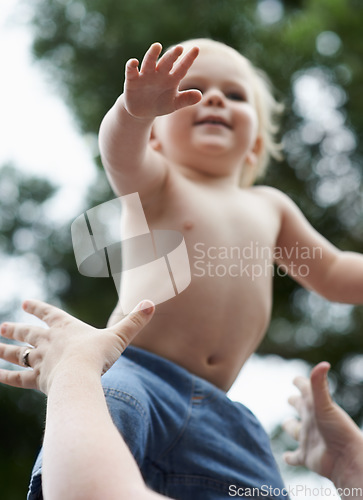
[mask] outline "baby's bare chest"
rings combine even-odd
[[[150,229],[166,229],[177,230],[183,234],[190,257],[197,257],[203,254],[215,259],[239,259],[242,251],[252,259],[266,258],[270,251],[272,255],[279,228],[279,217],[268,203],[249,193],[219,194],[214,191],[198,189],[191,189],[187,191],[177,190],[167,193],[145,211]]]

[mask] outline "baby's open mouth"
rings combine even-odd
[[[222,126],[226,128],[231,129],[231,127],[227,121],[220,117],[212,116],[208,116],[206,117],[201,119],[196,122],[195,121],[195,125],[209,125]]]

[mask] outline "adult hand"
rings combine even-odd
[[[284,458],[287,463],[294,466],[303,465],[323,476],[332,480],[336,485],[347,484],[353,484],[362,476],[363,462],[360,467],[360,473],[354,478],[356,466],[362,457],[363,447],[363,438],[360,430],[344,410],[334,403],[330,395],[327,374],[330,368],[329,362],[322,362],[312,369],[310,380],[303,377],[297,377],[293,382],[300,391],[300,395],[289,397],[289,403],[295,407],[301,420],[292,419],[283,424],[285,431],[298,441],[299,446],[295,451],[285,453]]]
[[[103,329],[97,329],[77,319],[56,307],[37,300],[28,300],[22,305],[25,311],[39,318],[48,325],[48,329],[33,325],[10,323],[4,323],[1,327],[1,336],[25,343],[29,346],[12,345],[0,343],[0,357],[8,362],[22,366],[27,365],[33,369],[17,371],[4,369],[0,369],[0,382],[11,386],[23,388],[38,389],[47,395],[56,373],[60,370],[77,366],[89,368],[96,371],[100,375],[109,369],[119,357],[139,331],[150,321],[155,309],[151,301],[144,301],[140,304],[127,316],[111,327]]]

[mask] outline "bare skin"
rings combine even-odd
[[[135,340],[134,344],[171,360],[227,391],[245,362],[261,342],[269,322],[272,304],[273,261],[280,265],[301,284],[334,301],[363,303],[363,258],[357,254],[339,251],[311,227],[294,203],[280,191],[266,187],[238,187],[241,169],[253,171],[262,147],[252,77],[241,55],[239,66],[228,51],[187,46],[184,54],[180,45],[168,51],[160,58],[161,44],[153,44],[145,56],[140,69],[135,58],[126,64],[126,79],[124,91],[104,119],[100,131],[100,149],[106,172],[117,195],[139,192],[150,229],[173,229],[181,232],[185,238],[192,271],[192,281],[188,288],[178,296],[157,306],[153,320]],[[122,309],[118,305],[110,318],[110,325],[118,321]],[[232,249],[253,249],[247,254],[230,253]],[[120,293],[128,295],[133,291],[124,287]],[[161,286],[156,276],[147,276],[151,280]],[[210,254],[201,258],[201,250]],[[227,254],[220,253],[226,247]]]
[[[8,339],[24,342],[29,345],[11,345],[0,342],[0,358],[23,367],[23,355],[29,350],[27,362],[32,369],[18,370],[0,369],[0,383],[16,387],[42,390],[47,396],[47,411],[43,450],[43,460],[42,485],[44,498],[48,500],[78,500],[82,498],[93,500],[102,498],[124,500],[135,498],[142,500],[154,500],[165,498],[149,490],[146,486],[135,461],[122,437],[112,421],[107,406],[101,383],[101,374],[109,369],[120,356],[131,340],[152,318],[155,306],[149,301],[144,301],[133,311],[117,324],[105,329],[97,329],[80,321],[54,306],[35,300],[28,300],[23,305],[24,310],[45,322],[48,328],[25,324],[5,323],[0,326],[1,335]]]

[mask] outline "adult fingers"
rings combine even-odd
[[[295,378],[293,382],[294,384],[299,390],[304,397],[308,396],[310,391],[310,380],[305,377],[299,376]]]
[[[68,316],[68,314],[60,309],[47,303],[37,300],[26,300],[23,304],[23,309],[27,312],[37,317],[43,321],[49,326],[52,326],[53,323]]]
[[[109,328],[110,331],[114,331],[119,337],[121,342],[122,350],[125,350],[127,346],[132,340],[142,329],[151,319],[155,310],[155,306],[152,302],[148,300],[144,300],[139,304],[136,307],[129,315],[125,317],[118,323]]]
[[[301,405],[302,399],[300,395],[293,395],[288,398],[288,403],[298,411],[301,409]]]
[[[25,366],[24,361],[24,354],[28,351],[33,350],[27,346],[19,346],[2,343],[0,343],[0,358],[10,363],[19,365],[20,366]],[[29,365],[31,363],[28,358]],[[30,352],[28,356],[29,358]]]
[[[48,331],[43,328],[36,325],[32,325],[17,323],[5,323],[1,325],[1,335],[5,338],[27,343],[33,345],[37,345],[39,338],[43,336],[45,331]]]
[[[33,370],[14,371],[12,370],[0,369],[0,383],[14,387],[29,389],[36,389],[37,387],[36,382],[36,378],[35,374]]]
[[[299,441],[301,429],[302,425],[301,422],[296,419],[293,418],[288,420],[283,423],[283,428],[287,434],[289,434],[291,437],[297,441]]]
[[[310,378],[311,378],[311,384],[316,415],[319,416],[323,414],[327,411],[332,407],[332,399],[330,394],[328,380],[327,375],[330,369],[330,364],[326,362],[321,362],[312,370]]]
[[[295,466],[299,466],[304,464],[303,455],[302,451],[299,447],[297,450],[290,452],[286,452],[283,454],[283,458],[288,465]]]

